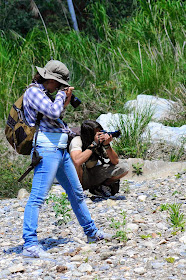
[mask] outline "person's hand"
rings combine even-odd
[[[107,145],[113,140],[112,135],[106,134],[108,133],[101,132],[97,132],[95,135],[94,140],[97,144],[99,143],[103,143],[103,145]]]
[[[70,102],[72,94],[72,92],[74,89],[74,87],[67,87],[69,88],[65,89],[64,90],[66,94],[66,99],[64,105],[65,108]]]

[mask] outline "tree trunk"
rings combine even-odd
[[[67,0],[69,11],[71,15],[72,23],[73,21],[73,26],[75,31],[79,31],[77,22],[75,13],[73,4],[72,0]]]

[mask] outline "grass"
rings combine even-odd
[[[184,214],[180,212],[181,204],[175,203],[171,204],[164,204],[160,205],[160,210],[163,211],[167,210],[169,215],[168,219],[171,225],[172,226],[176,229],[181,229],[179,230],[184,231],[185,229],[185,218]]]
[[[24,188],[30,193],[32,182],[33,171],[32,171],[26,176],[24,180],[19,183],[18,182],[19,177],[24,173],[30,164],[31,162],[30,157],[22,156],[15,155],[14,153],[9,151],[5,146],[2,140],[0,140],[0,156],[1,160],[0,171],[0,199],[7,198],[13,198],[17,196],[19,189]]]
[[[150,107],[146,108],[141,111],[139,109],[135,109],[132,113],[132,114],[124,116],[120,116],[119,124],[118,127],[121,131],[121,136],[116,142],[115,140],[114,146],[115,150],[120,154],[124,155],[127,157],[144,157],[147,150],[150,144],[150,141],[149,136],[147,131],[147,133],[143,135],[146,129],[148,124],[151,120],[153,113],[150,109]]]
[[[183,231],[185,226],[185,222],[184,215],[183,213],[180,213],[181,204],[172,203],[174,204],[170,204],[169,211],[169,220],[173,227],[178,228],[179,228]]]
[[[63,61],[69,68],[71,73],[71,84],[75,86],[80,92],[80,97],[85,105],[95,101],[97,105],[97,109],[93,114],[95,118],[103,111],[122,112],[124,103],[142,93],[157,95],[164,97],[170,97],[170,91],[172,94],[171,98],[175,99],[179,96],[179,91],[184,83],[184,14],[182,4],[177,5],[179,1],[168,1],[160,0],[149,5],[145,5],[144,1],[140,1],[140,8],[129,22],[121,22],[120,29],[111,29],[109,20],[105,13],[104,6],[99,4],[93,5],[92,13],[94,18],[96,31],[98,35],[99,40],[84,34],[71,31],[68,34],[60,32],[55,33],[45,29],[42,31],[35,28],[24,38],[14,32],[5,33],[1,32],[0,41],[0,81],[1,87],[0,98],[4,105],[0,112],[1,119],[6,117],[11,104],[19,96],[26,85],[30,82],[33,71],[35,65],[42,66],[50,59],[52,54],[53,58]],[[36,40],[39,36],[40,40]]]

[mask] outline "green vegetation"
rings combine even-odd
[[[28,176],[26,176],[24,180],[19,183],[17,181],[21,175],[25,172],[28,167],[30,163],[30,157],[21,156],[17,156],[13,161],[10,159],[12,155],[11,154],[5,147],[2,142],[2,140],[0,140],[0,157],[1,161],[0,168],[0,199],[5,198],[13,198],[17,196],[19,189],[24,188],[28,191],[30,192],[31,188],[33,172],[30,172]]]
[[[184,148],[186,141],[186,137],[182,137],[181,142],[181,144],[178,148],[171,152],[170,156],[170,160],[171,162],[175,162],[179,161],[179,160],[185,152]]]
[[[176,228],[180,228],[183,232],[185,226],[185,222],[184,215],[183,213],[180,213],[180,210],[181,204],[178,204],[174,203],[169,205],[170,206],[169,209],[169,221],[171,222],[172,226]]]
[[[161,204],[160,207],[160,211],[165,211],[169,209],[169,204]]]
[[[144,157],[150,143],[150,141],[148,133],[147,132],[144,136],[143,134],[148,124],[151,120],[153,112],[151,111],[150,107],[141,111],[137,109],[133,110],[132,114],[132,118],[131,115],[129,115],[123,116],[125,117],[120,116],[119,124],[121,131],[121,137],[117,139],[114,143],[114,147],[118,154],[124,154],[127,158],[130,157]]]
[[[52,54],[54,59],[58,59],[66,63],[71,71],[71,84],[75,86],[77,90],[77,96],[82,99],[83,105],[76,111],[78,116],[74,121],[80,120],[79,116],[80,114],[82,119],[82,109],[90,111],[89,117],[96,117],[101,113],[110,111],[113,112],[123,112],[123,106],[127,100],[131,100],[141,93],[158,95],[164,97],[169,97],[171,92],[173,97],[184,82],[184,35],[183,28],[184,20],[183,5],[182,1],[171,0],[171,1],[160,0],[152,3],[144,1],[138,1],[140,6],[133,17],[129,21],[121,22],[119,28],[115,29],[111,28],[109,18],[103,5],[99,11],[100,16],[96,18],[99,5],[95,3],[91,9],[95,23],[95,30],[98,35],[98,40],[90,35],[86,35],[82,32],[78,33],[71,31],[62,33],[61,30],[54,32],[48,28],[49,42],[44,28],[41,30],[34,28],[24,37],[15,32],[1,32],[0,41],[0,80],[1,86],[0,99],[4,106],[0,112],[1,119],[6,117],[12,103],[22,92],[26,85],[30,82],[34,69],[35,65],[43,66],[49,60]],[[72,122],[71,112],[69,112],[67,119]]]
[[[120,214],[122,215],[123,220],[122,222],[118,221],[117,221],[113,218],[111,218],[112,225],[111,223],[110,226],[112,228],[113,228],[117,229],[116,233],[113,237],[119,240],[120,241],[124,242],[127,241],[127,234],[125,230],[126,220],[126,212],[124,211],[123,210]]]
[[[140,235],[141,238],[144,239],[152,238],[152,235],[148,234],[149,235]]]
[[[179,172],[175,175],[176,179],[180,179],[181,178],[181,174]]]
[[[169,257],[165,259],[168,263],[174,263],[175,262],[175,258],[171,257]]]
[[[142,168],[143,166],[143,162],[141,165],[139,162],[135,164],[132,164],[133,170],[134,168],[133,173],[134,173],[138,175],[139,176],[140,174],[141,176],[143,172]]]
[[[168,219],[171,225],[176,229],[183,231],[185,230],[185,217],[183,213],[180,213],[181,204],[174,203],[172,204],[164,204],[160,205],[160,210],[163,211],[167,210],[169,214],[169,215]]]
[[[130,193],[130,189],[129,182],[127,180],[123,180],[122,183],[121,187],[123,192],[126,194],[129,194]]]
[[[73,209],[69,208],[70,204],[70,202],[68,201],[66,193],[62,193],[61,196],[57,196],[57,195],[51,193],[47,199],[46,202],[48,205],[50,201],[51,203],[52,201],[53,209],[55,212],[55,217],[62,216],[57,222],[58,225],[66,224],[71,218],[71,216],[69,212],[70,211]]]

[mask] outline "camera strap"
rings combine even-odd
[[[18,182],[21,182],[30,172],[32,170],[37,166],[43,157],[38,155],[40,154],[38,152],[36,149],[37,137],[38,135],[40,122],[43,116],[43,114],[39,112],[37,115],[36,126],[35,124],[36,128],[35,137],[34,145],[34,149],[32,157],[32,161],[28,168],[18,180]]]

